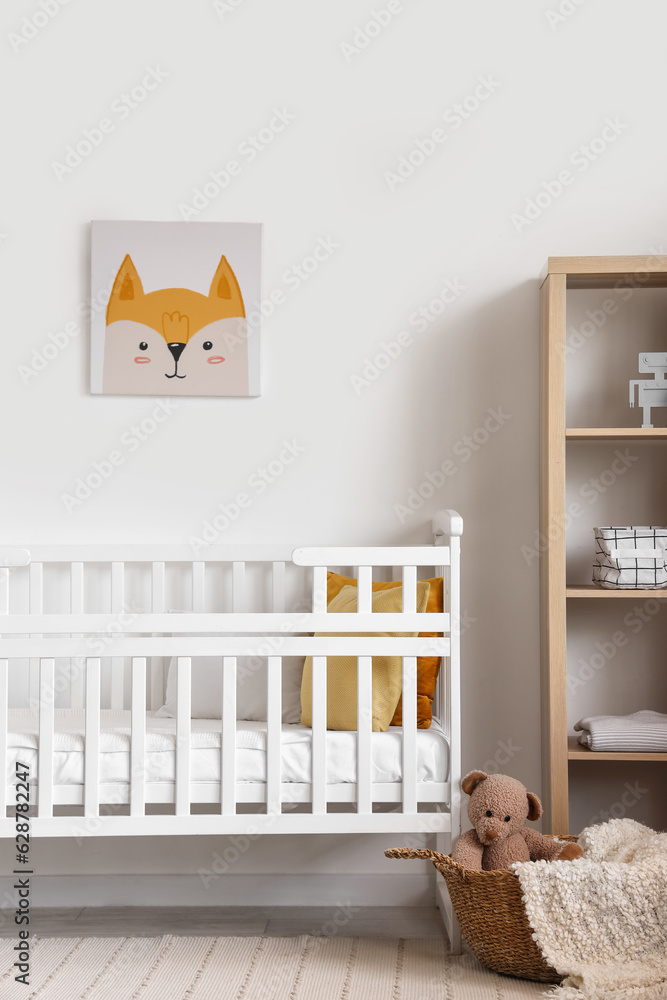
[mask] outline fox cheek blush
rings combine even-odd
[[[225,358],[221,356],[213,356],[206,359],[209,364],[219,364],[224,362]],[[213,344],[211,341],[207,341],[202,344],[204,351],[209,351],[213,348]]]
[[[134,358],[134,362],[138,364],[150,363],[151,359],[147,357],[143,356],[138,356]]]

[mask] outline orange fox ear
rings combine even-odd
[[[209,298],[224,304],[226,316],[245,316],[243,299],[239,284],[231,267],[223,254],[212,281],[209,292]]]
[[[120,267],[114,282],[107,309],[107,324],[125,316],[124,306],[143,297],[144,293],[142,284],[137,271],[129,254],[127,254]]]

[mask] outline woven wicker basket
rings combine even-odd
[[[512,870],[477,871],[464,868],[449,856],[430,850],[391,849],[384,852],[387,857],[401,859],[429,859],[445,879],[451,900],[464,937],[470,948],[482,964],[499,973],[545,983],[558,983],[562,977],[547,964],[535,941],[525,912],[519,879]],[[577,841],[576,837],[563,837],[558,840]]]

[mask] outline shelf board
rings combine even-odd
[[[639,428],[577,428],[566,428],[566,439],[585,440],[643,439],[667,439],[667,427]]]
[[[632,589],[622,590],[601,588],[591,584],[585,585],[567,585],[566,590],[566,598],[599,598],[606,599],[611,598],[644,599],[653,598],[667,600],[667,588],[659,589]]]
[[[569,737],[568,742],[568,760],[595,760],[618,761],[667,761],[667,753],[623,752],[594,752],[583,746],[577,742],[576,737]]]
[[[667,287],[667,256],[654,254],[638,256],[605,256],[549,257],[547,264],[541,274],[541,284],[548,275],[566,275],[567,288],[603,288],[614,287],[625,282],[633,287]]]

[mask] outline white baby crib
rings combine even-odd
[[[195,555],[189,546],[30,545],[0,548],[0,775],[0,837],[15,838],[16,773],[28,774],[31,837],[57,837],[194,835],[265,834],[341,833],[436,834],[439,848],[447,850],[460,829],[459,572],[461,517],[446,510],[434,518],[432,543],[424,546],[287,548],[274,545],[212,545]],[[384,733],[371,732],[371,667],[374,654],[403,657],[403,724]],[[343,733],[327,731],[326,657],[334,655],[357,656],[358,729]],[[417,729],[417,656],[442,656],[430,730]],[[294,697],[295,678],[305,656],[312,656],[312,729],[286,721],[284,699]],[[193,672],[202,657],[219,657],[218,688],[207,718],[193,717]],[[327,569],[358,578],[358,609],[355,613],[327,615]],[[444,611],[436,614],[416,613],[417,581],[430,575],[444,576]],[[372,581],[402,580],[402,612],[372,614]],[[250,721],[237,718],[238,683],[265,699]],[[443,633],[437,638],[354,635],[387,631]],[[176,704],[171,718],[164,715],[166,686]],[[346,634],[319,636],[311,633],[334,631]],[[456,932],[447,906],[451,936]]]

